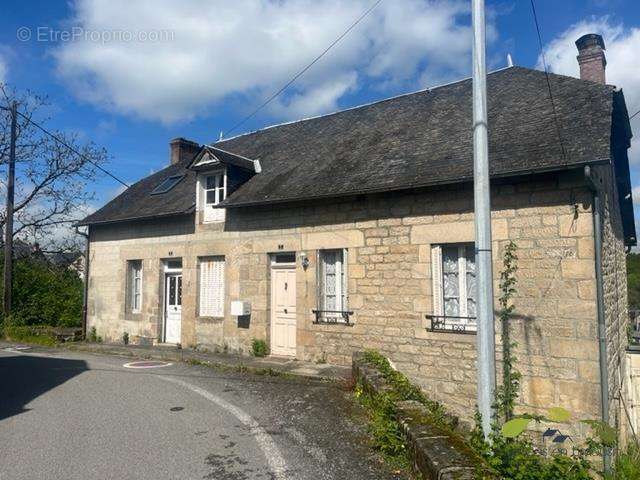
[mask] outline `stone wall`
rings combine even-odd
[[[603,267],[604,312],[605,314],[608,381],[608,390],[610,409],[610,421],[625,437],[628,426],[628,422],[621,399],[625,393],[625,352],[628,344],[627,329],[629,318],[628,312],[627,291],[626,259],[621,218],[618,206],[618,196],[613,174],[612,167],[607,165],[595,168],[595,177],[602,203],[601,210],[603,234],[602,259]]]
[[[269,254],[281,251],[305,252],[312,263],[306,270],[297,264],[297,358],[349,365],[353,351],[374,348],[388,356],[396,366],[463,419],[471,420],[476,400],[475,335],[430,332],[425,315],[432,311],[431,244],[474,241],[471,185],[432,190],[369,195],[328,202],[228,210],[226,224],[175,228],[169,219],[92,228],[89,312],[89,324],[108,340],[118,340],[126,329],[131,335],[159,336],[161,325],[161,258],[183,258],[183,312],[182,345],[249,353],[251,338],[270,338]],[[503,248],[511,239],[517,243],[519,257],[517,315],[510,326],[513,339],[518,342],[518,368],[523,372],[522,409],[535,412],[556,405],[564,406],[583,419],[599,417],[599,387],[594,254],[591,198],[580,172],[530,177],[514,183],[497,182],[493,189],[492,212],[494,271],[496,295]],[[354,311],[352,325],[316,325],[311,310],[316,307],[316,252],[328,248],[348,248],[349,308]],[[197,257],[224,254],[226,261],[226,314],[224,319],[197,318]],[[137,318],[126,318],[122,300],[125,291],[123,271],[126,259],[144,259],[144,285],[143,313]],[[253,314],[247,323],[229,315],[230,300],[250,300]],[[496,325],[498,349],[500,345],[500,325]]]

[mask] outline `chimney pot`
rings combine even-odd
[[[605,45],[604,41],[601,35],[597,34],[586,34],[581,37],[575,42],[579,53],[577,58],[580,68],[580,78],[586,80],[602,84],[606,84],[606,76],[605,72],[606,68]]]
[[[179,137],[170,141],[170,163],[175,164],[183,162],[183,161],[192,160],[199,151],[200,151],[201,147],[198,143]]]

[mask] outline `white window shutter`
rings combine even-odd
[[[217,257],[201,261],[200,266],[200,316],[219,317],[224,317],[224,294],[225,262],[223,257]]]
[[[342,300],[341,311],[348,311],[348,250],[343,248],[342,253],[342,287],[341,291],[342,295]]]
[[[432,259],[431,270],[433,282],[432,285],[433,311],[434,315],[444,315],[444,307],[442,277],[442,249],[440,245],[433,245],[431,250],[432,256],[431,254]]]

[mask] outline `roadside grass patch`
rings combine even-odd
[[[29,326],[25,326],[5,325],[2,330],[5,339],[16,342],[35,344],[45,346],[56,346],[58,342],[55,337],[45,328],[41,328]]]

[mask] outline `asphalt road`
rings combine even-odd
[[[276,378],[224,373],[204,367],[175,364],[161,368],[131,369],[122,366],[129,360],[114,357],[46,350],[15,352],[0,349],[0,480],[71,479],[202,479],[225,480],[266,479],[284,480],[325,479],[390,479],[395,477],[386,470],[366,444],[362,425],[345,393],[335,386]]]

